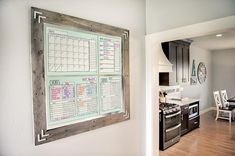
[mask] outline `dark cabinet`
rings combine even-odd
[[[164,52],[166,56],[173,65],[173,72],[167,73],[159,73],[159,84],[162,85],[176,85],[189,83],[189,48],[190,44],[191,43],[179,40],[178,40],[176,41],[166,42],[162,43],[162,47]]]
[[[189,45],[184,45],[182,49],[182,54],[183,52],[182,57],[182,83],[189,83],[190,81],[189,65],[190,64],[189,60],[190,62],[189,53]]]
[[[188,126],[189,122],[188,123],[189,119],[189,106],[187,105],[183,105],[185,106],[181,106],[181,135],[183,135],[187,133],[188,131],[188,130],[189,124]]]
[[[190,131],[194,129],[199,127],[200,123],[200,116],[197,116],[197,117],[190,119],[189,120],[188,130]]]
[[[189,131],[194,130],[192,129],[198,128],[200,124],[200,120],[199,107],[199,101],[189,104],[189,128],[188,126]]]
[[[181,106],[181,135],[183,135],[192,130],[199,127],[200,126],[200,122],[199,107],[199,101],[193,103],[189,103],[191,104]]]

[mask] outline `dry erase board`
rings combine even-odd
[[[31,39],[32,48],[31,52],[32,58],[33,99],[35,139],[35,145],[41,144],[76,134],[130,119],[129,81],[129,31],[125,29],[115,27],[87,20],[66,15],[37,8],[32,8],[32,34]]]

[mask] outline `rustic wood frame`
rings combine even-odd
[[[130,120],[130,105],[129,72],[129,30],[124,29],[103,24],[79,18],[37,8],[33,7],[31,9],[31,46],[32,68],[33,101],[34,123],[35,145],[38,145],[56,140],[80,133],[92,130],[126,120]],[[122,70],[123,98],[125,112],[107,115],[107,116],[87,121],[69,125],[53,129],[47,130],[46,127],[46,106],[45,83],[44,58],[44,36],[43,23],[48,23],[63,26],[82,29],[82,30],[87,31],[121,37],[122,41]]]

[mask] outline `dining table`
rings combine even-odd
[[[235,104],[235,97],[231,97],[233,98],[230,98],[226,101],[230,102],[234,102]]]
[[[235,97],[231,97],[233,98],[229,98],[227,101],[229,102],[229,106],[233,108],[235,108]]]

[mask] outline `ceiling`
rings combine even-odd
[[[201,48],[208,50],[217,50],[230,49],[235,48],[235,29],[231,29],[233,30],[229,30],[214,34],[205,36],[198,37],[192,38],[189,40],[193,40],[192,44]],[[223,34],[223,36],[221,37],[216,37],[216,34]]]

